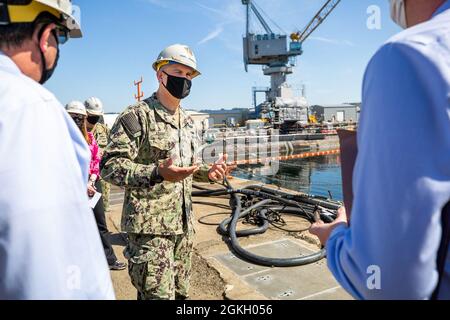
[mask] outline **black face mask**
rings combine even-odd
[[[87,118],[87,122],[91,124],[92,125],[94,125],[98,123],[100,119],[100,116],[88,116]]]
[[[184,78],[172,76],[163,71],[163,73],[167,75],[168,79],[167,80],[167,85],[162,84],[164,85],[164,86],[169,92],[172,96],[180,100],[186,98],[190,93],[192,82],[191,80]]]
[[[79,129],[82,130],[84,128],[85,124],[85,117],[84,115],[76,114],[70,114],[73,120]]]
[[[42,71],[41,78],[38,82],[43,85],[45,83],[51,78],[57,66],[59,59],[60,54],[59,47],[58,45],[57,47],[57,53],[53,67],[49,69],[47,69],[47,62],[45,58],[44,54],[40,48],[39,49],[41,54],[42,64]],[[55,33],[53,33],[57,41],[58,38]],[[42,33],[45,28],[40,32]]]

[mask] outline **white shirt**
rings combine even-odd
[[[109,271],[92,210],[88,207],[87,188],[90,153],[81,133],[63,107],[52,94],[39,84],[23,74],[11,59],[0,52],[0,299],[115,299]]]
[[[387,42],[375,55],[368,66],[364,80],[362,112],[358,138],[358,156],[353,176],[354,198],[350,228],[339,227],[333,232],[327,245],[329,267],[342,286],[355,297],[361,299],[429,299],[434,291],[438,282],[437,255],[442,236],[441,211],[450,200],[450,1],[446,1],[432,19],[402,32]],[[450,299],[450,255],[447,255],[446,267],[439,293],[438,299]]]

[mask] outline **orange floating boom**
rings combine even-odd
[[[240,165],[257,164],[267,160],[272,161],[285,161],[289,160],[302,159],[315,157],[340,154],[340,149],[335,149],[331,150],[322,151],[314,152],[310,152],[293,155],[286,156],[270,157],[258,159],[253,159],[236,161],[230,164]]]

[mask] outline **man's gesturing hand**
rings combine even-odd
[[[223,180],[232,170],[236,168],[236,166],[228,166],[226,163],[228,156],[227,154],[224,154],[211,168],[209,171],[208,177],[210,180],[217,181]]]
[[[165,181],[174,182],[179,182],[184,180],[199,170],[199,166],[186,167],[188,168],[181,167],[177,167],[173,165],[173,159],[169,159],[159,166],[159,174],[163,177]]]

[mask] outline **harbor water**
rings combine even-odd
[[[280,162],[279,169],[275,175],[267,176],[258,174],[258,170],[250,167],[241,167],[235,172],[234,176],[241,178],[278,186],[284,188],[312,195],[327,197],[331,197],[336,200],[342,201],[343,199],[340,158],[339,155],[326,156]]]

